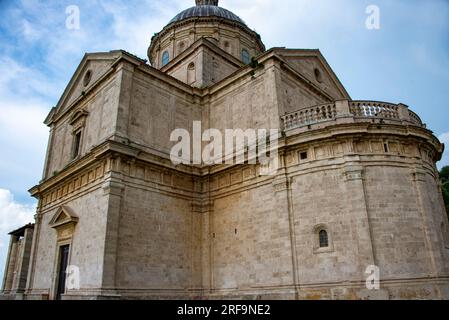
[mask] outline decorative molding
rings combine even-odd
[[[78,130],[80,128],[85,126],[86,119],[89,114],[89,112],[84,109],[82,109],[74,112],[74,113],[71,117],[69,123],[73,128],[74,131]]]
[[[56,213],[52,218],[49,223],[50,227],[56,230],[57,234],[58,244],[62,241],[70,240],[72,238],[76,224],[77,224],[79,219],[73,212],[70,208],[66,206],[62,206]]]
[[[364,170],[363,166],[348,166],[344,168],[345,172],[345,181],[359,180],[363,180],[364,176]]]
[[[50,227],[56,229],[65,225],[70,224],[75,224],[77,223],[79,218],[77,217],[69,207],[65,206],[61,206],[60,208],[52,218],[49,223]]]

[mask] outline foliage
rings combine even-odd
[[[440,179],[442,184],[442,188],[443,196],[446,208],[448,215],[449,217],[449,166],[446,166],[445,168],[444,166],[440,172]]]
[[[440,178],[443,184],[444,184],[444,183],[449,181],[449,166],[446,166],[442,168],[440,172]]]

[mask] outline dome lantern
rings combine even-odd
[[[218,6],[218,0],[196,0],[196,6],[208,5],[217,6]]]

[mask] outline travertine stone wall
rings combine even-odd
[[[245,27],[238,26],[232,23],[211,17],[211,18],[182,22],[165,29],[154,38],[151,45],[148,50],[148,55],[153,67],[160,69],[162,68],[162,54],[167,50],[171,61],[196,41],[201,38],[207,38],[214,42],[222,49],[241,61],[242,58],[241,53],[243,49],[247,49],[251,56],[257,56],[265,50],[261,41],[254,32]]]
[[[49,147],[50,151],[48,156],[46,170],[44,178],[50,178],[63,169],[73,161],[72,157],[73,145],[73,128],[69,123],[76,110],[84,110],[88,113],[82,133],[80,157],[84,156],[95,146],[106,140],[116,132],[117,106],[120,92],[119,73],[106,81],[84,100],[80,104],[76,109],[66,113],[57,123],[53,124]]]
[[[296,71],[300,73],[305,76],[309,80],[326,92],[332,96],[335,100],[342,99],[346,98],[342,93],[336,86],[335,82],[332,80],[332,76],[323,63],[315,56],[297,56],[293,57],[289,56],[284,56],[284,58],[291,67]]]
[[[192,86],[199,87],[205,86],[202,72],[204,65],[204,51],[200,49],[192,55],[187,59],[181,62],[168,71],[167,73],[173,77],[187,84]],[[189,68],[193,65],[193,70]]]
[[[356,124],[351,115],[345,113],[343,118],[285,132],[280,142],[280,168],[274,176],[260,176],[260,167],[247,165],[225,167],[175,166],[167,159],[171,147],[170,134],[176,127],[192,131],[192,121],[201,120],[203,129],[280,128],[280,115],[305,106],[327,102],[330,98],[291,72],[276,59],[269,59],[254,69],[247,68],[205,91],[193,88],[136,61],[119,61],[110,75],[74,109],[54,124],[54,138],[49,159],[49,172],[61,170],[60,174],[44,181],[31,192],[40,199],[27,297],[53,297],[56,283],[58,237],[56,231],[49,223],[62,206],[70,208],[78,217],[71,239],[70,264],[80,267],[81,290],[70,290],[65,298],[146,298],[198,298],[238,297],[359,299],[370,298],[448,298],[449,242],[444,228],[448,223],[439,191],[435,162],[441,147],[429,131],[421,127],[359,119]],[[71,144],[69,121],[77,110],[87,110],[82,157],[69,166],[67,146]],[[368,292],[365,288],[365,269],[370,265],[380,266],[382,291]],[[321,227],[328,230],[330,246],[321,250],[318,245],[317,232]]]
[[[244,191],[222,196],[214,200],[213,213],[211,217],[211,226],[213,234],[211,241],[212,257],[211,261],[213,288],[219,292],[230,294],[234,291],[254,291],[256,287],[261,291],[293,285],[293,274],[288,214],[288,210],[280,210],[278,204],[285,209],[285,203],[278,203],[273,184],[269,182],[262,186],[250,188]]]
[[[202,73],[201,73],[203,81],[203,87],[207,87],[214,84],[219,82],[225,78],[229,76],[239,68],[234,65],[232,65],[218,54],[216,54],[210,50],[205,50],[204,52]]]
[[[14,277],[14,272],[16,268],[16,264],[18,256],[17,252],[19,245],[16,237],[11,237],[10,242],[8,253],[8,258],[7,263],[5,269],[5,275],[3,281],[3,287],[2,289],[3,293],[10,293],[13,287]]]
[[[359,262],[360,255],[367,254],[359,250],[369,250],[369,248],[358,248],[358,220],[366,219],[360,207],[358,199],[360,191],[363,195],[363,190],[354,189],[349,182],[345,182],[345,169],[333,169],[317,172],[311,172],[292,178],[292,203],[295,225],[296,243],[298,258],[298,275],[300,283],[307,285],[312,284],[359,280],[362,272]],[[318,226],[325,226],[328,231],[331,241],[329,249],[322,251],[317,247],[317,230]]]
[[[239,67],[222,56],[214,52],[203,45],[195,50],[195,52],[190,54],[187,58],[167,70],[167,73],[177,79],[189,85],[199,88],[205,88],[219,82],[236,71]]]
[[[405,277],[410,276],[418,277],[433,274],[433,269],[425,232],[426,224],[423,220],[423,214],[420,209],[420,195],[415,191],[411,168],[403,167],[372,166],[367,168],[365,173],[368,208],[370,215],[370,221],[373,234],[373,242],[376,249],[376,262],[381,267],[383,278],[394,278],[401,274]]]
[[[201,288],[200,277],[201,272],[200,263],[200,241],[199,237],[200,215],[192,212],[192,202],[188,199],[173,195],[148,190],[143,186],[126,186],[124,192],[119,230],[119,240],[117,254],[117,270],[116,287],[131,290],[148,290],[160,295],[171,290],[187,291],[188,288]]]
[[[80,272],[80,285],[82,289],[76,294],[99,294],[102,283],[105,237],[108,201],[108,196],[101,187],[101,180],[83,190],[66,197],[62,203],[47,206],[41,212],[40,231],[35,243],[35,257],[31,275],[33,280],[30,284],[30,295],[48,295],[52,297],[56,288],[58,244],[57,233],[49,224],[51,220],[62,204],[71,208],[77,215],[79,219],[70,242],[70,265],[77,266]]]
[[[447,218],[438,191],[438,182],[435,168],[428,160],[427,146],[418,147],[414,141],[384,136],[383,140],[375,135],[366,138],[329,140],[292,146],[285,154],[288,175],[285,194],[278,177],[270,179],[274,187],[269,187],[257,178],[257,167],[254,171],[248,167],[223,173],[217,173],[210,181],[211,199],[215,205],[209,215],[211,239],[211,262],[213,295],[221,296],[244,295],[256,296],[260,295],[290,297],[288,288],[294,287],[292,283],[303,288],[297,293],[300,298],[358,299],[373,298],[436,298],[447,297],[447,284],[439,283],[438,278],[447,277],[447,256],[449,252],[443,239],[447,231],[439,228],[439,224],[447,224]],[[297,274],[290,272],[284,283],[278,273],[266,274],[271,269],[269,256],[262,260],[266,268],[260,271],[260,277],[251,275],[251,270],[258,266],[257,246],[252,245],[264,239],[270,239],[264,246],[269,252],[270,244],[277,246],[276,237],[270,236],[270,231],[274,229],[278,237],[283,233],[277,226],[282,223],[285,230],[289,209],[289,198],[291,203],[290,209],[294,219],[292,232],[282,240],[285,245],[289,238],[296,244],[288,250],[296,256],[287,263]],[[380,267],[382,290],[374,292],[365,289],[366,269],[370,264]],[[330,237],[330,247],[322,250],[317,247],[318,227],[326,227]],[[414,169],[418,161],[422,170],[421,179],[423,183],[421,193],[416,192]],[[252,228],[258,229],[258,217],[264,220],[263,235],[257,233]],[[301,160],[299,154],[308,152],[308,158]],[[425,207],[420,207],[419,202],[427,203]],[[270,192],[270,198],[263,197]],[[283,217],[276,216],[282,211]],[[420,154],[426,155],[422,160]]]
[[[105,58],[99,57],[94,56],[92,61],[89,61],[83,68],[80,72],[80,76],[79,78],[69,92],[67,92],[67,99],[64,101],[65,109],[69,107],[78,99],[83,95],[83,90],[84,92],[103,76],[110,67],[112,63],[110,57]],[[84,83],[84,76],[89,69],[92,77],[88,83]]]
[[[283,70],[280,74],[279,95],[282,102],[280,108],[279,113],[280,115],[298,110],[304,107],[317,105],[325,103],[330,101],[318,95],[300,83],[298,79],[294,76]]]
[[[139,72],[133,74],[129,100],[123,104],[123,109],[127,110],[125,115],[124,111],[119,119],[119,123],[124,123],[123,128],[123,136],[127,137],[131,142],[143,150],[153,150],[157,153],[168,157],[170,153],[171,148],[175,143],[170,141],[170,135],[173,130],[178,129],[185,129],[192,133],[193,120],[201,120],[201,110],[193,97],[173,87],[151,78]],[[128,89],[123,88],[124,92]]]
[[[241,79],[211,94],[210,101],[203,116],[204,121],[209,127],[218,129],[224,134],[225,129],[240,129],[245,130],[250,128],[255,129],[274,129],[279,128],[279,112],[278,93],[275,86],[275,66],[267,66],[254,77],[249,76]]]

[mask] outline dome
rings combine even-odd
[[[171,20],[169,24],[181,21],[189,18],[196,17],[209,17],[213,16],[237,22],[246,26],[245,22],[235,14],[230,11],[218,6],[214,5],[199,5],[192,7],[183,11],[177,15]]]

